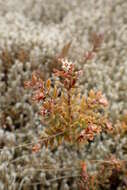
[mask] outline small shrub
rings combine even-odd
[[[75,64],[66,58],[70,45],[70,43],[64,47],[62,51],[61,56],[58,56],[55,60],[59,65],[57,69],[53,69],[53,80],[49,79],[44,81],[39,72],[33,72],[31,81],[25,81],[25,88],[32,88],[32,100],[38,103],[40,107],[40,113],[42,117],[42,121],[45,126],[44,130],[39,138],[38,143],[34,145],[33,149],[32,149],[35,153],[39,151],[43,145],[48,146],[51,148],[59,145],[66,142],[67,144],[76,145],[78,146],[89,142],[94,140],[94,137],[104,131],[109,132],[113,130],[112,125],[108,118],[106,110],[108,104],[107,100],[100,90],[96,92],[92,90],[89,91],[88,96],[83,95],[80,90],[78,80],[82,75],[82,70],[77,70]],[[126,170],[122,169],[124,166],[122,162],[114,157],[112,157],[107,161],[103,161],[99,166],[98,171],[93,175],[87,171],[87,167],[85,161],[81,165],[81,173],[79,182],[79,188],[85,190],[105,189],[116,188],[124,183],[124,186],[126,186],[126,180],[120,178],[120,176],[126,176]],[[97,50],[100,45],[99,37],[95,39],[92,51],[88,52],[85,56],[85,61],[90,60],[97,51]],[[124,120],[121,126],[126,125]],[[116,134],[115,130],[112,134]]]
[[[42,116],[42,120],[46,127],[45,127],[41,137],[41,144],[50,145],[58,145],[64,142],[75,144],[79,144],[86,143],[89,141],[93,141],[95,135],[99,134],[103,130],[111,130],[112,126],[108,119],[105,109],[108,105],[108,100],[102,95],[101,91],[95,92],[91,89],[87,97],[82,95],[78,86],[78,80],[82,74],[82,70],[77,70],[74,64],[70,61],[65,58],[59,58],[57,60],[60,65],[60,69],[54,69],[53,78],[54,82],[52,86],[51,78],[45,81],[41,78],[39,74],[34,72],[32,75],[32,80],[24,83],[26,87],[32,87],[33,93],[32,100],[40,103],[40,113]]]

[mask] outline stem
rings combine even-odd
[[[71,122],[71,101],[70,103],[71,100],[70,89],[68,91],[68,111],[70,120]]]

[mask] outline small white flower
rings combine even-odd
[[[71,61],[69,61],[66,59],[59,59],[62,64],[62,69],[66,71],[68,71],[71,67],[73,65]]]

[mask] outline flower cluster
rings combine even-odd
[[[62,59],[57,60],[60,61],[62,64],[62,69],[66,71],[68,71],[73,67],[73,63],[71,61],[67,61],[69,60],[64,58]]]

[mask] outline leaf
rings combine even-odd
[[[68,102],[67,98],[63,92],[61,94],[61,102],[67,104],[68,104]]]
[[[67,132],[64,136],[64,141],[69,142],[70,142],[70,137],[68,133]]]
[[[54,146],[54,138],[51,138],[49,141],[49,145],[52,150]]]
[[[49,110],[50,108],[50,103],[49,102],[45,102],[44,101],[43,106],[46,110]]]
[[[94,97],[95,99],[95,92],[92,90],[90,90],[89,93],[89,97],[93,99]]]
[[[51,80],[49,78],[46,82],[46,88],[49,90],[51,86]]]
[[[58,97],[58,94],[56,85],[55,85],[53,93],[53,97],[56,98]]]
[[[61,145],[63,140],[63,137],[61,135],[56,137],[57,143],[59,145]]]
[[[82,96],[82,98],[80,104],[80,109],[84,111],[84,110],[86,106],[86,100],[85,96]]]
[[[127,123],[127,113],[126,113],[120,117],[120,120],[126,123]]]

